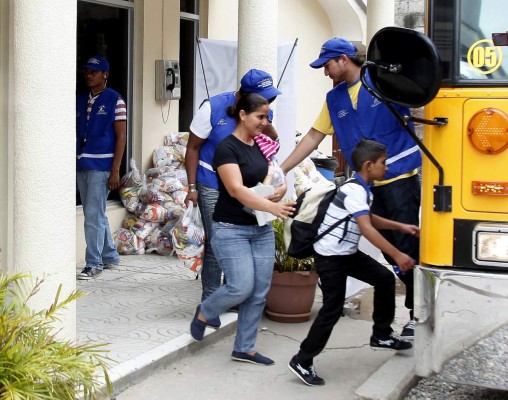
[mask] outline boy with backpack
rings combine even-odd
[[[393,333],[391,326],[395,313],[395,278],[390,270],[369,256],[358,250],[358,241],[362,234],[375,246],[392,257],[403,272],[412,269],[415,261],[409,256],[399,251],[385,239],[376,228],[398,230],[408,235],[419,235],[419,227],[401,223],[370,214],[370,208],[373,198],[370,188],[374,180],[382,180],[387,170],[386,162],[387,156],[386,147],[378,142],[363,139],[357,145],[352,154],[352,162],[356,173],[339,188],[327,211],[318,233],[322,233],[335,222],[343,220],[348,222],[340,224],[314,244],[314,262],[320,278],[323,295],[323,304],[305,339],[301,344],[299,352],[289,362],[289,369],[308,386],[324,385],[325,381],[316,374],[312,361],[324,348],[342,312],[345,298],[347,276],[350,276],[372,285],[374,289],[373,332],[369,342],[372,349],[408,350],[412,347],[411,343],[402,339]]]

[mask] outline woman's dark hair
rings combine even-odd
[[[366,161],[370,161],[374,163],[382,156],[386,153],[386,147],[382,144],[378,142],[372,140],[362,139],[356,146],[351,155],[351,160],[353,164],[354,170],[357,172],[361,170],[362,166]]]
[[[228,106],[226,110],[227,115],[234,118],[238,123],[240,119],[239,115],[241,110],[243,110],[248,114],[249,114],[255,111],[260,107],[264,105],[268,105],[269,103],[264,97],[258,94],[254,93],[246,93],[241,95],[239,99],[235,105]]]

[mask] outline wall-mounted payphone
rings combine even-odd
[[[163,101],[169,100],[180,99],[181,95],[180,70],[178,61],[172,60],[155,60],[155,99]]]

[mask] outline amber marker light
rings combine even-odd
[[[475,195],[504,195],[504,196],[508,195],[508,182],[496,182],[476,181],[472,181],[472,194]]]
[[[467,131],[470,140],[472,144],[476,149],[485,154],[494,154],[504,151],[508,146],[508,116],[501,110],[493,108],[485,108],[473,115],[468,124]]]

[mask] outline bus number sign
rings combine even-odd
[[[477,72],[481,74],[490,74],[497,70],[501,66],[502,60],[502,52],[500,48],[494,45],[493,41],[489,39],[483,39],[474,43],[468,50],[467,59],[468,64]]]

